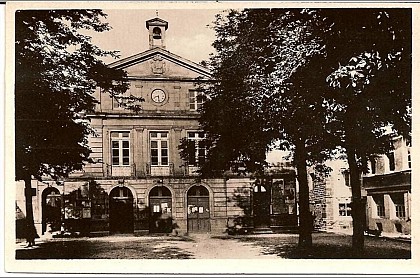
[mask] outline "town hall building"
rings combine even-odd
[[[281,167],[274,173],[269,173],[263,178],[256,178],[249,174],[239,175],[229,171],[217,178],[201,179],[196,172],[198,160],[205,159],[206,152],[202,141],[204,137],[199,125],[199,111],[204,99],[196,89],[197,82],[211,81],[211,73],[205,67],[174,54],[165,48],[169,23],[157,17],[146,21],[150,49],[108,65],[113,68],[126,70],[131,87],[125,94],[144,98],[139,112],[128,110],[122,104],[124,98],[114,98],[98,89],[95,95],[99,102],[96,107],[95,113],[89,116],[95,135],[89,137],[89,144],[92,150],[91,158],[95,161],[85,166],[83,171],[75,173],[60,182],[48,181],[43,182],[33,181],[33,200],[35,224],[40,235],[56,230],[78,232],[85,234],[142,233],[222,233],[233,227],[244,232],[262,230],[275,231],[297,226],[297,199],[295,171],[289,167]],[[184,137],[194,143],[194,155],[186,161],[180,155],[179,144]],[[17,205],[24,211],[23,190],[18,189]]]

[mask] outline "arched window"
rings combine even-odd
[[[149,196],[167,197],[168,195],[169,197],[171,196],[171,192],[170,191],[167,187],[163,186],[156,186],[150,191]]]
[[[190,188],[187,194],[189,196],[209,196],[209,191],[203,186],[194,186]]]
[[[114,199],[120,199],[133,198],[133,196],[130,190],[126,187],[117,187],[111,190],[110,197]]]
[[[159,27],[155,27],[153,30],[153,39],[161,39],[161,29]]]

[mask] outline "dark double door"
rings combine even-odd
[[[159,186],[152,189],[149,194],[149,205],[150,211],[149,232],[152,233],[171,233],[173,228],[172,217],[172,195],[170,191],[167,187]]]
[[[110,195],[109,214],[110,233],[134,233],[134,225],[133,202],[133,197],[129,189],[124,187],[116,188],[112,190]]]
[[[188,205],[187,207],[188,211],[187,212],[188,232],[193,233],[203,233],[210,232],[211,229],[210,224],[210,215],[209,194],[208,190],[202,186],[194,186],[189,190],[187,200]]]
[[[48,232],[59,231],[61,228],[62,214],[61,216],[62,204],[62,197],[60,193],[57,189],[53,188],[48,188],[43,191],[42,198],[42,234]]]
[[[257,185],[254,187],[253,198],[253,220],[255,228],[265,228],[270,226],[270,197],[271,199],[270,192],[262,185]]]

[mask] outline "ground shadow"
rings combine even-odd
[[[352,253],[351,245],[353,239],[348,235],[339,235],[327,233],[313,233],[313,247],[308,250],[303,250],[298,247],[298,235],[287,235],[272,237],[238,236],[222,236],[217,238],[223,239],[251,243],[262,248],[261,255],[277,255],[278,257],[292,259],[411,259],[411,251],[410,242],[403,242],[385,238],[370,237],[366,237],[365,242],[365,251],[362,257],[355,257]]]
[[[87,238],[79,239],[54,239],[49,241],[38,243],[35,248],[24,248],[16,250],[16,259],[107,259],[186,259],[192,257],[191,253],[176,247],[159,246],[160,244],[169,241],[188,241],[191,239],[170,237],[154,237],[146,239],[137,240],[133,240],[129,238],[120,237],[108,238],[94,239]]]

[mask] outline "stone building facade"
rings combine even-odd
[[[229,173],[214,179],[200,179],[196,173],[198,160],[205,158],[205,150],[200,142],[204,138],[198,123],[199,110],[204,100],[196,89],[197,77],[203,82],[212,79],[209,71],[204,67],[167,51],[165,41],[169,23],[159,18],[146,21],[146,27],[149,31],[149,49],[133,56],[114,62],[109,66],[127,71],[131,89],[126,94],[144,98],[141,111],[136,113],[122,107],[123,98],[112,98],[98,89],[95,96],[99,101],[94,114],[89,116],[96,134],[88,139],[92,151],[91,158],[96,162],[86,165],[83,171],[71,174],[70,178],[59,182],[33,182],[33,197],[35,220],[39,234],[60,229],[80,232],[87,234],[114,233],[224,233],[230,225],[239,226],[247,230],[262,229],[274,230],[297,225],[295,172],[291,169],[284,169],[260,178],[253,178],[249,174],[241,175]],[[181,158],[178,147],[183,137],[194,142],[194,150],[188,162]],[[23,211],[22,193],[18,190],[18,204]]]
[[[352,227],[351,206],[350,208],[351,198],[351,190],[349,182],[349,174],[347,164],[342,160],[334,160],[326,163],[332,170],[328,176],[323,178],[317,178],[314,172],[310,173],[311,189],[311,205],[314,217],[314,229],[324,231],[344,232],[351,231]]]
[[[394,150],[385,155],[377,155],[368,162],[369,173],[361,176],[362,186],[362,197],[366,198],[366,230],[378,230],[384,234],[401,235],[411,235],[411,147],[403,137],[399,136],[393,139]],[[314,229],[341,232],[351,232],[352,227],[351,206],[351,191],[348,168],[346,164],[339,161],[333,161],[328,164],[333,170],[328,178],[316,179],[313,172],[310,178],[311,184],[311,206],[314,217]]]
[[[370,160],[370,166],[371,172],[363,177],[363,185],[367,193],[367,227],[372,230],[380,230],[384,233],[408,235],[411,234],[411,145],[403,138],[400,136],[393,138],[394,150],[386,155],[379,155]]]

